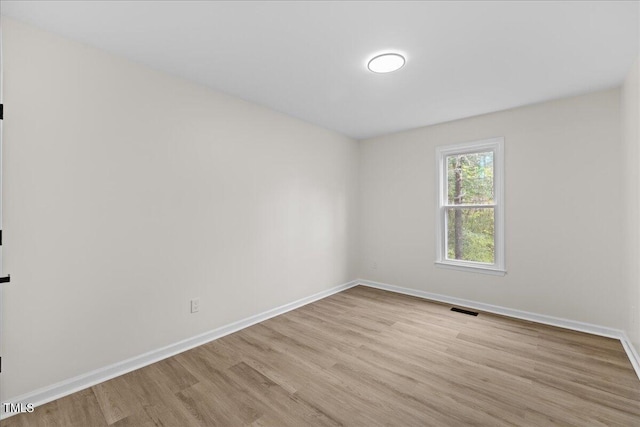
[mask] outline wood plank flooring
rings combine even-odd
[[[37,408],[34,413],[14,416],[2,421],[2,427],[33,426],[308,426],[376,426],[381,425],[410,426],[505,425],[528,426],[640,426],[640,383],[619,341],[484,313],[476,317],[450,311],[450,306],[364,287],[355,287],[181,354]]]

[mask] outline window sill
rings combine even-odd
[[[455,263],[436,261],[435,263],[436,267],[455,270],[468,272],[472,272],[484,274],[500,276],[504,276],[507,272],[505,270],[489,267],[466,265],[459,264]]]

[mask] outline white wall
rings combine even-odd
[[[152,350],[355,279],[358,144],[349,138],[191,83],[153,71],[111,55],[3,18],[5,113],[4,146],[4,186],[5,270],[11,274],[12,282],[3,288],[1,401],[23,393]],[[201,297],[201,313],[189,314],[189,299]]]
[[[640,342],[640,275],[637,270],[638,228],[639,101],[637,63],[621,92],[617,89],[452,122],[358,142],[348,138],[194,84],[153,71],[111,55],[3,18],[5,109],[3,181],[5,266],[13,281],[3,288],[1,401],[189,337],[349,281],[356,277],[538,313],[628,330],[637,347]],[[498,277],[440,269],[434,266],[435,146],[492,137],[505,136],[507,276]],[[189,298],[201,297],[201,313],[189,315]],[[624,225],[635,228],[631,240]]]
[[[622,283],[624,210],[623,197],[624,161],[622,157],[620,114],[620,90],[612,90],[554,101],[360,141],[361,222],[360,227],[360,277],[364,279],[609,327],[622,328],[627,320],[624,305],[626,294]],[[505,136],[506,259],[508,275],[500,277],[435,268],[435,146],[483,139],[496,136]]]
[[[627,295],[625,307],[628,315],[626,330],[637,351],[640,352],[640,200],[640,175],[638,171],[640,164],[640,64],[638,59],[628,74],[621,91],[622,97],[623,153],[625,161],[624,198],[627,208],[625,222],[625,239],[626,245],[625,256],[625,283],[627,287]]]

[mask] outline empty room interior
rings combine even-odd
[[[640,9],[638,1],[459,2],[381,1],[1,1],[1,12],[0,426],[438,426],[640,426]]]

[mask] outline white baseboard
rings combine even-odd
[[[159,361],[207,343],[258,323],[358,285],[358,281],[352,281],[278,307],[215,329],[210,331],[131,358],[57,383],[16,397],[4,400],[4,402],[25,405],[29,402],[36,407],[116,377]],[[5,412],[3,404],[0,415],[0,421],[17,413]]]
[[[623,346],[639,379],[640,377],[640,356],[636,350],[630,339],[628,337],[626,333],[622,331],[623,336],[620,340]]]
[[[502,307],[469,300],[366,280],[355,280],[264,312],[187,339],[99,369],[57,383],[4,401],[16,404],[32,404],[36,407],[65,396],[127,373],[199,346],[258,323],[358,285],[365,286],[450,304],[540,323],[617,339],[621,342],[639,379],[640,379],[640,357],[624,331],[616,329]],[[5,411],[2,406],[0,416],[0,420],[16,414]]]
[[[475,309],[505,316],[563,328],[592,334],[620,340],[623,347],[639,379],[640,379],[640,357],[628,337],[626,333],[622,330],[561,318],[518,310],[439,294],[382,283],[361,279],[357,282],[365,286],[426,299]]]

